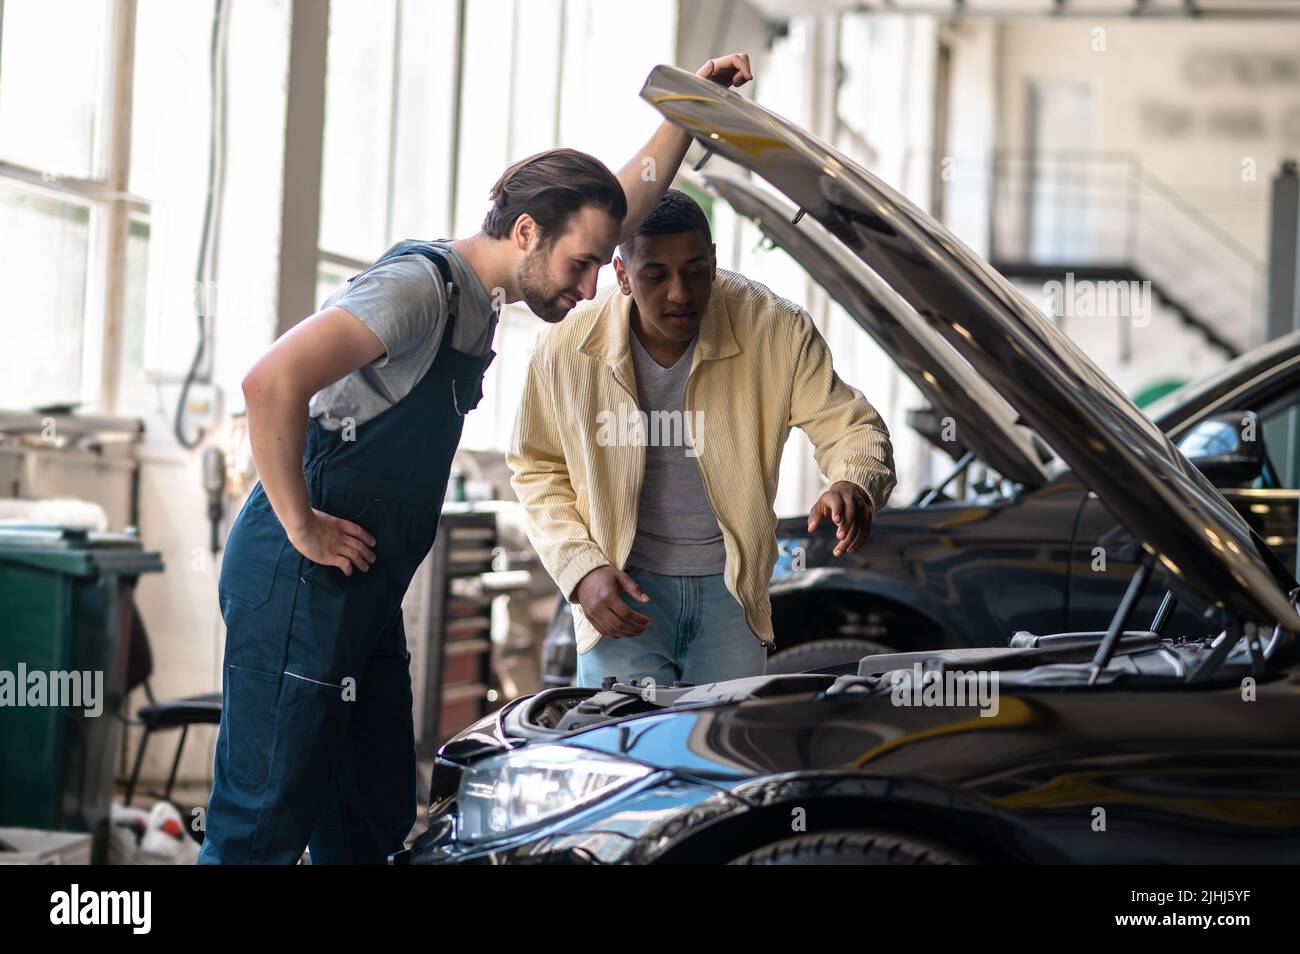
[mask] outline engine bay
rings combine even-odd
[[[766,675],[698,686],[621,683],[609,677],[600,688],[565,687],[546,690],[509,709],[501,725],[507,737],[557,738],[617,720],[663,711],[800,695],[889,694],[900,679],[931,673],[998,673],[1001,689],[1085,689],[1212,686],[1238,681],[1244,675],[1267,677],[1265,658],[1277,646],[1262,647],[1258,637],[1244,637],[1229,644],[1227,633],[1193,639],[1163,636],[1149,631],[1128,631],[1117,637],[1113,654],[1100,669],[1092,661],[1106,634],[1099,632],[1062,633],[1040,636],[1022,631],[1013,635],[1007,647],[949,649],[869,655],[859,661],[856,673],[819,672]]]

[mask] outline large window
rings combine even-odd
[[[653,0],[632,7],[593,0],[435,0],[331,0],[329,28],[317,287],[318,304],[351,275],[400,239],[463,236],[476,232],[488,207],[490,187],[510,162],[560,144],[590,151],[616,169],[647,139],[659,117],[636,98],[643,78],[654,64],[672,61],[676,25],[674,0]],[[543,325],[520,305],[504,309],[495,345],[499,356],[487,373],[484,403],[467,421],[461,444],[469,448],[502,450],[509,438],[528,355]]]
[[[106,106],[106,83],[110,52],[103,39],[111,33],[111,3],[106,0],[73,3],[66,0],[7,0],[3,5],[3,45],[0,51],[0,154],[7,160],[51,174],[88,179],[103,178],[108,161],[102,146],[110,127]],[[58,43],[47,41],[57,35]]]
[[[57,404],[168,419],[197,343],[194,282],[205,206],[210,135],[215,127],[223,145],[210,268],[220,280],[222,309],[200,377],[210,374],[227,393],[262,342],[277,280],[280,207],[286,75],[290,65],[286,5],[275,0],[233,0],[224,7],[226,62],[223,122],[210,120],[210,52],[217,4],[207,0],[0,0],[0,276],[7,279],[0,335],[6,346],[0,408],[18,409]],[[482,221],[492,183],[508,162],[561,143],[592,152],[616,168],[644,141],[659,118],[635,96],[649,67],[674,57],[675,0],[649,0],[635,8],[586,0],[330,0],[315,272],[317,303],[398,239],[470,235]],[[484,405],[465,438],[471,447],[498,446],[508,438],[521,378],[515,357],[496,361]],[[503,314],[498,350],[525,358],[541,325],[520,306]]]
[[[0,405],[19,408],[80,400],[84,329],[87,306],[87,273],[91,257],[91,235],[97,216],[92,204],[10,179],[0,182],[0,257],[11,280],[5,281],[7,302],[0,312],[0,335],[5,343],[5,373],[0,378]],[[51,375],[51,368],[69,369],[70,373]]]
[[[451,192],[456,86],[456,60],[460,25],[456,0],[331,0],[329,21],[319,243],[318,299],[323,299],[343,280],[399,239],[438,237],[451,234]]]
[[[0,376],[0,408],[25,409],[50,405],[104,406],[116,375],[116,351],[103,342],[115,341],[131,297],[124,288],[142,279],[140,245],[148,242],[148,204],[126,192],[126,162],[119,138],[121,97],[115,95],[133,46],[129,15],[134,9],[123,0],[4,0],[0,5],[0,275],[7,290],[5,306],[0,309],[0,340],[5,341],[5,373]],[[127,252],[133,235],[135,254]]]
[[[194,281],[206,194],[211,130],[211,47],[215,5],[213,0],[137,0],[130,131],[131,144],[128,180],[131,192],[148,198],[152,210],[148,220],[132,220],[127,240],[127,275],[115,411],[139,416],[155,410],[163,420],[172,416],[177,384],[192,360],[197,340],[194,312]],[[254,120],[246,106],[237,113],[239,125],[250,125]],[[219,220],[239,211],[225,201],[217,211]],[[236,122],[228,122],[227,140],[237,130]]]

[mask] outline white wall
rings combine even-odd
[[[951,50],[947,142],[943,145],[944,221],[955,234],[980,255],[987,257],[990,253],[988,228],[991,216],[989,159],[995,147],[998,105],[995,93],[998,67],[999,25],[989,20],[962,21],[944,31]]]
[[[1030,83],[1074,83],[1090,89],[1094,103],[1090,128],[1079,133],[1097,151],[1113,153],[1116,167],[1103,175],[1115,180],[1109,199],[1098,193],[1095,205],[1107,204],[1109,211],[1093,210],[1089,229],[1109,224],[1123,234],[1140,269],[1188,300],[1196,300],[1222,335],[1244,349],[1260,342],[1264,334],[1264,269],[1267,257],[1269,183],[1282,158],[1300,151],[1300,22],[1149,22],[1125,20],[1008,21],[999,27],[999,148],[1020,151],[1030,145]],[[1141,169],[1136,188],[1121,181],[1118,168],[1131,155]],[[1122,228],[1126,206],[1137,202],[1141,227],[1131,234]]]
[[[1086,129],[1065,130],[1057,149],[1082,140],[1098,155],[1110,157],[1095,203],[1087,212],[1088,227],[1141,270],[1218,325],[1218,332],[1244,348],[1260,341],[1263,331],[1262,270],[1266,260],[1269,180],[1281,159],[1300,150],[1300,22],[1217,22],[1011,18],[1001,21],[971,21],[945,30],[953,49],[947,152],[953,164],[945,195],[945,221],[975,250],[988,254],[992,156],[1024,154],[1032,144],[1029,91],[1033,83],[1079,84],[1092,91],[1092,116]],[[1157,319],[1148,327],[1135,329],[1127,358],[1114,345],[1118,337],[1076,320],[1063,325],[1130,394],[1170,377],[1187,379],[1225,360],[1194,331]],[[1132,160],[1140,203],[1130,204],[1122,171]],[[1131,212],[1140,225],[1128,232]],[[1029,287],[1036,301],[1042,289]]]
[[[999,147],[1010,150],[1027,147],[1027,93],[1029,80],[1071,80],[1090,84],[1096,97],[1093,137],[1097,149],[1138,152],[1144,168],[1185,195],[1261,258],[1265,251],[1267,182],[1281,158],[1300,150],[1300,23],[1109,20],[1033,20],[1006,20],[999,28]],[[1255,159],[1257,179],[1243,179],[1243,160]]]

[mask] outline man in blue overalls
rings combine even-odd
[[[551,150],[506,169],[491,192],[493,204],[479,233],[455,242],[400,242],[275,343],[243,380],[253,455],[261,478],[230,531],[218,592],[227,629],[222,716],[200,863],[294,863],[309,845],[313,863],[380,863],[402,847],[417,814],[411,684],[401,602],[413,573],[431,547],[464,415],[478,403],[500,304],[523,300],[543,321],[558,322],[580,300],[594,297],[598,270],[652,209],[675,174],[690,141],[666,122],[616,177],[598,160],[572,150]],[[710,60],[698,74],[732,87],[752,79],[747,56],[735,54]]]

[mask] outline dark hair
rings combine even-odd
[[[643,236],[673,234],[694,231],[703,231],[707,241],[712,242],[710,223],[701,206],[686,193],[675,189],[668,189],[636,232],[622,243],[619,248],[620,256],[625,260],[630,258],[636,242]]]
[[[621,183],[602,162],[585,153],[565,147],[542,152],[519,161],[507,168],[491,189],[490,196],[494,204],[484,219],[482,230],[493,238],[506,238],[520,214],[528,214],[537,222],[544,240],[550,241],[564,232],[570,218],[586,206],[599,206],[620,222],[627,216],[627,203]]]

